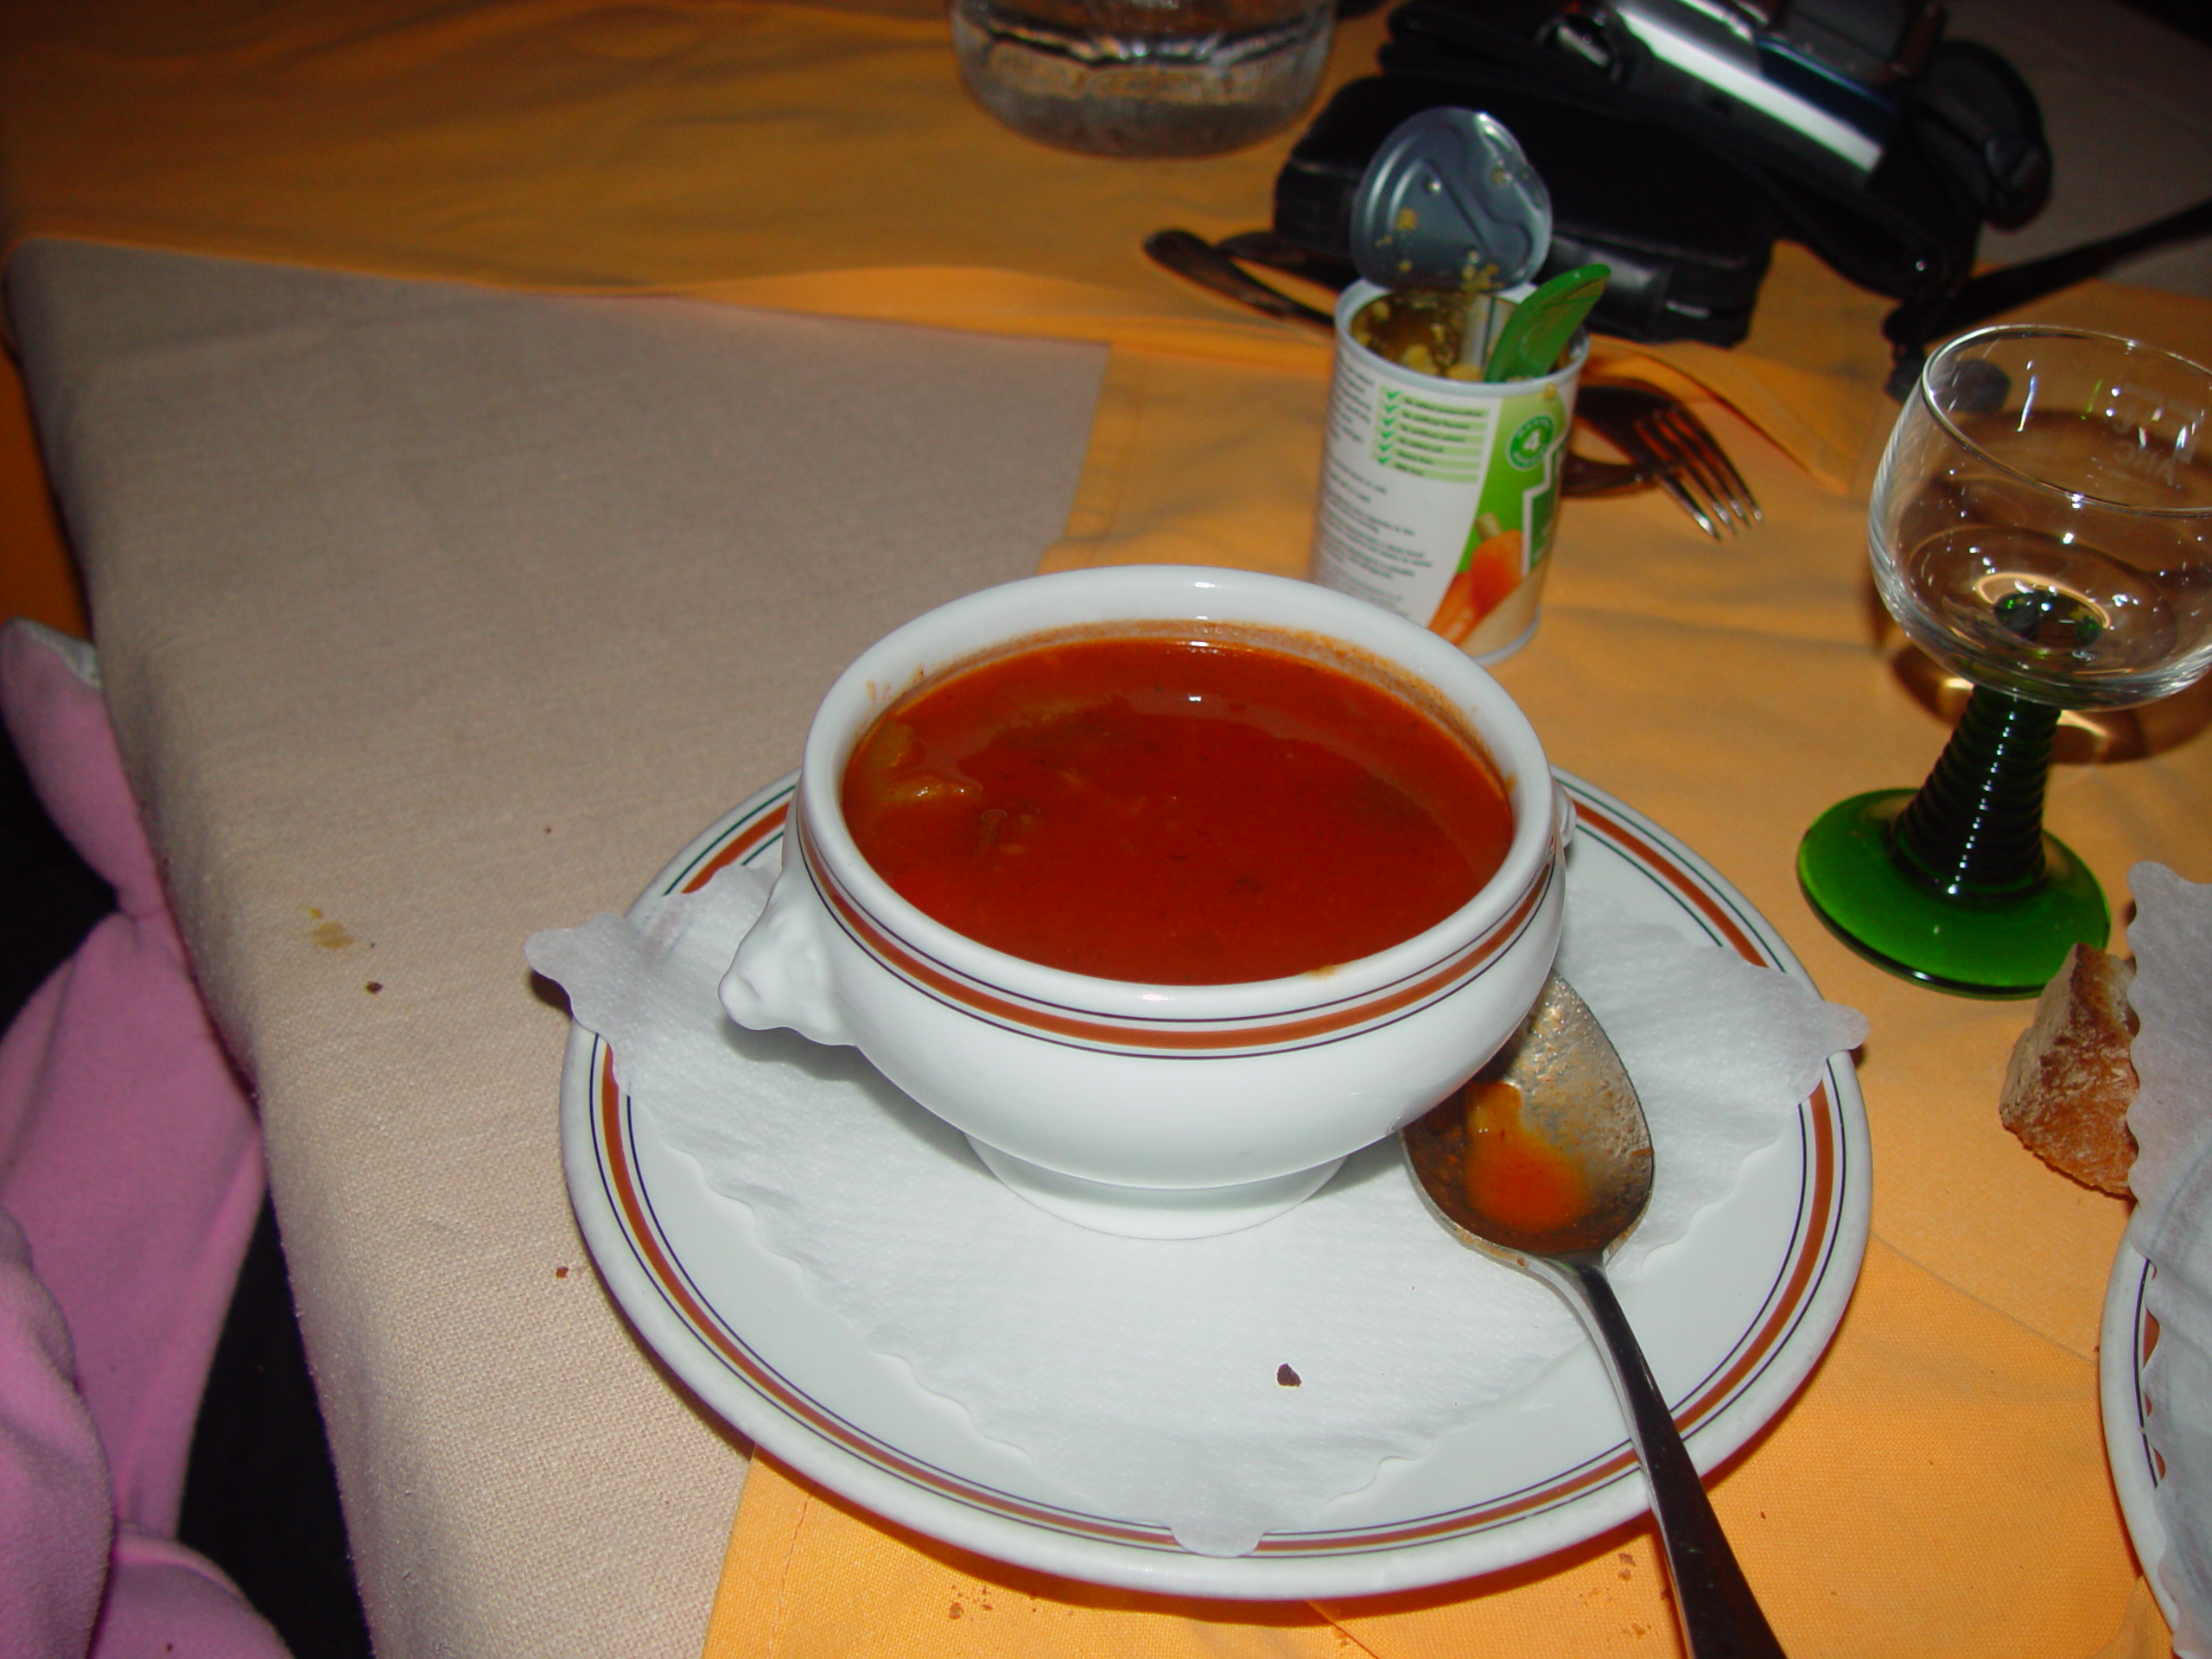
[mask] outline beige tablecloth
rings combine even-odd
[[[561,1182],[555,1098],[564,1024],[521,959],[528,933],[626,906],[656,867],[727,806],[792,766],[810,708],[844,661],[890,626],[956,593],[1029,573],[1067,515],[1098,389],[1102,350],[783,318],[679,302],[553,301],[61,244],[37,244],[10,267],[9,302],[89,588],[113,715],[206,989],[264,1106],[273,1183],[379,1652],[390,1655],[695,1655],[746,1465],[732,1438],[639,1349],[596,1282]]]

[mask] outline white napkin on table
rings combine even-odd
[[[2145,1432],[2164,1466],[2154,1503],[2168,1540],[2164,1560],[2143,1565],[2158,1575],[2181,1614],[2174,1646],[2183,1659],[2212,1659],[2212,885],[2190,884],[2162,866],[2145,862],[2130,872],[2138,912],[2126,933],[2138,965],[2128,995],[2140,1027],[2131,1048],[2139,1090],[2127,1117],[2139,1149],[2129,1179],[2139,1204],[2129,1226],[2129,1240],[2156,1270],[2145,1291],[2145,1306],[2159,1323],[2159,1340],[2143,1368],[2144,1389],[2152,1406]]]
[[[1420,1204],[1394,1138],[1357,1154],[1314,1198],[1265,1225],[1217,1239],[1161,1242],[1107,1237],[1044,1214],[995,1182],[956,1131],[896,1090],[855,1052],[738,1028],[721,1014],[715,984],[766,896],[770,873],[732,868],[697,894],[659,900],[636,922],[611,915],[529,941],[529,962],[568,988],[575,1018],[610,1041],[621,1084],[721,1193],[749,1206],[768,1247],[798,1265],[812,1294],[874,1350],[905,1360],[923,1386],[962,1405],[982,1435],[1015,1446],[1104,1514],[1166,1523],[1187,1549],[1217,1556],[1248,1554],[1264,1533],[1306,1528],[1328,1501],[1370,1484],[1386,1458],[1415,1458],[1477,1407],[1513,1394],[1583,1338],[1554,1292],[1458,1244]],[[1778,1137],[1833,1052],[1864,1040],[1864,1017],[1726,952],[1570,897],[1560,966],[1604,1024],[1642,1093],[1657,1155],[1650,1210],[1609,1270],[1626,1287],[1652,1252],[1683,1236],[1698,1212],[1732,1191],[1745,1158]]]

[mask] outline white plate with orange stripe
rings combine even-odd
[[[1643,1510],[1646,1494],[1595,1352],[1572,1353],[1522,1392],[1478,1409],[1421,1457],[1389,1463],[1370,1486],[1329,1506],[1326,1529],[1267,1535],[1251,1554],[1229,1559],[1192,1553],[1147,1517],[1099,1514],[1040,1475],[1028,1456],[978,1433],[961,1407],[920,1387],[905,1364],[871,1350],[808,1294],[794,1265],[762,1245],[746,1205],[711,1192],[700,1169],[615,1083],[607,1045],[580,1026],[572,1032],[562,1082],[563,1134],[572,1201],[603,1277],[645,1339],[706,1403],[788,1465],[887,1519],[951,1543],[1045,1572],[1158,1592],[1254,1599],[1337,1598],[1427,1586],[1515,1566],[1580,1542]],[[1709,1470],[1778,1414],[1823,1353],[1847,1304],[1866,1245],[1870,1193],[1866,1121],[1849,1056],[1837,1055],[1779,1141],[1751,1157],[1729,1195],[1700,1215],[1688,1236],[1645,1265],[1651,1288],[1638,1332],[1700,1466]],[[1628,912],[1805,980],[1803,970],[1765,919],[1694,853],[1619,802],[1562,773],[1579,819],[1569,871]],[[788,779],[750,799],[702,835],[656,878],[641,903],[701,887],[721,868],[776,863],[793,782]]]
[[[2110,1466],[2123,1517],[2139,1565],[2170,1629],[2179,1628],[2181,1609],[2160,1573],[2169,1539],[2158,1508],[2158,1492],[2167,1476],[2163,1461],[2151,1445],[2147,1426],[2153,1402],[2145,1380],[2145,1366],[2157,1341],[2158,1325],[2147,1306],[2147,1290],[2156,1270],[2132,1244],[2122,1240],[2108,1281],[2099,1348],[2101,1409]]]

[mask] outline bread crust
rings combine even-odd
[[[2129,1051],[2138,1022],[2126,1001],[2135,964],[2093,947],[2076,944],[2038,1001],[2035,1016],[2012,1051],[2000,1101],[2000,1120],[2031,1150],[2060,1172],[2099,1190],[2125,1197],[2136,1147],[2125,1118],[2139,1086]]]

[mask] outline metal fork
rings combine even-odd
[[[1749,486],[1703,423],[1675,398],[1644,383],[1630,381],[1586,382],[1580,390],[1575,414],[1633,459],[1656,467],[1656,481],[1707,535],[1717,540],[1762,521],[1764,514]]]

